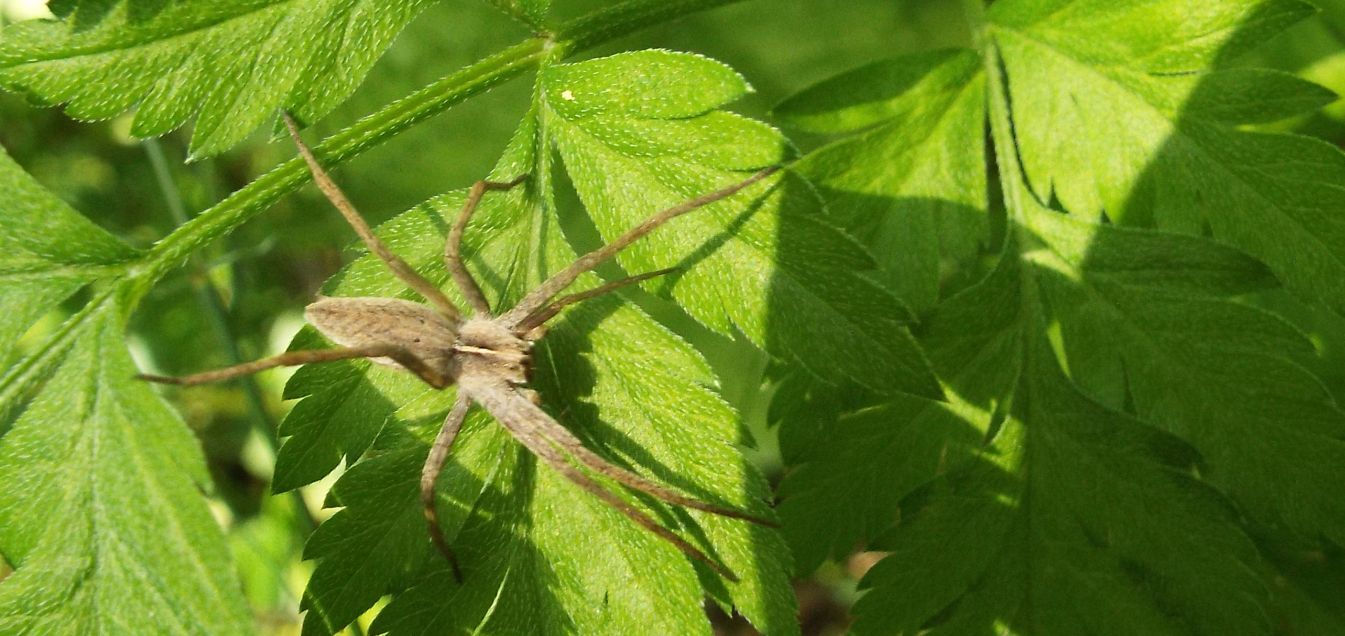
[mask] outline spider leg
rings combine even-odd
[[[390,251],[374,233],[352,204],[319,163],[311,150],[301,138],[296,123],[290,114],[282,113],[283,119],[302,157],[307,164],[316,184],[326,197],[341,214],[368,248],[382,261],[395,276],[433,304],[447,317],[456,324],[461,318],[461,314],[455,305],[434,285],[414,271],[405,261]]]
[[[646,513],[631,505],[595,481],[568,461],[563,454],[539,428],[541,421],[551,421],[548,415],[517,392],[499,386],[497,390],[475,393],[474,397],[524,446],[570,481],[596,497],[645,529],[676,547],[687,556],[704,563],[725,579],[735,583],[740,580],[734,573],[676,534],[661,525]]]
[[[536,427],[540,433],[572,455],[589,468],[626,486],[666,502],[727,517],[741,519],[765,526],[779,527],[778,523],[736,509],[720,506],[691,498],[641,476],[627,469],[611,463],[583,445],[582,441],[571,432],[553,419],[538,421]]]
[[[556,449],[539,440],[535,440],[529,448],[569,480],[597,497],[642,527],[675,546],[686,555],[705,564],[725,579],[735,583],[739,582],[739,578],[731,571],[676,534],[661,525],[644,512],[632,506],[594,481],[590,477],[567,462]]]
[[[463,579],[459,564],[454,554],[448,545],[441,527],[435,502],[435,485],[445,464],[452,445],[461,428],[471,403],[465,392],[460,391],[433,444],[422,470],[420,485],[421,500],[431,539],[435,546],[448,560],[455,578],[460,583]]]
[[[461,257],[461,242],[464,231],[469,221],[485,192],[493,190],[505,191],[519,185],[527,178],[526,174],[507,182],[478,181],[472,186],[462,209],[450,231],[445,246],[444,261],[456,284],[475,312],[482,315],[489,315],[490,311],[489,305],[482,291],[467,269]]]
[[[779,167],[769,167],[740,182],[689,200],[655,214],[607,244],[584,255],[568,266],[545,281],[521,300],[516,306],[500,317],[504,324],[514,327],[527,317],[540,309],[547,301],[570,285],[580,276],[668,221],[699,208],[731,196],[776,172]]]
[[[524,318],[515,328],[518,333],[525,333],[543,324],[559,313],[566,306],[604,295],[618,289],[677,271],[679,268],[668,268],[633,276],[610,282],[590,290],[560,297],[549,304]]]
[[[297,351],[286,352],[272,357],[214,370],[180,377],[140,374],[136,378],[152,382],[188,386],[222,381],[272,368],[359,358],[390,357],[432,385],[442,381],[441,389],[451,381],[400,347],[385,345],[372,345],[363,347]]]

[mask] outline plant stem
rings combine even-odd
[[[175,224],[180,226],[189,220],[180,192],[172,176],[161,144],[157,138],[150,138],[142,141],[142,146],[145,150],[156,179]]]

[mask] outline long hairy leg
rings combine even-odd
[[[624,278],[610,282],[590,290],[560,297],[544,307],[529,315],[519,322],[515,329],[518,333],[525,333],[543,324],[559,313],[564,307],[600,296],[643,281],[668,274],[678,270],[678,268],[669,268]]]
[[[579,438],[554,419],[535,422],[537,430],[589,468],[626,486],[666,502],[727,517],[740,519],[771,527],[778,527],[778,523],[736,509],[720,506],[692,498],[643,477],[638,474],[609,462],[585,446]]]
[[[463,424],[471,403],[465,392],[459,391],[454,404],[446,417],[434,442],[422,470],[420,485],[421,500],[431,539],[435,546],[446,558],[450,565],[455,578],[460,583],[463,579],[460,566],[445,537],[439,520],[435,499],[435,485],[448,457],[451,447]]]
[[[462,209],[450,231],[445,246],[444,260],[447,268],[461,292],[476,313],[489,316],[490,310],[489,305],[481,289],[467,269],[461,257],[461,243],[463,234],[469,221],[485,192],[493,190],[501,191],[510,189],[522,183],[527,177],[526,173],[508,182],[478,181],[472,186]]]
[[[283,120],[301,155],[307,164],[316,184],[326,197],[345,219],[364,243],[388,268],[398,278],[431,303],[453,322],[461,321],[461,315],[457,307],[434,285],[414,271],[406,262],[388,249],[376,235],[341,190],[322,167],[299,133],[297,124],[289,113],[282,113]]]
[[[738,582],[738,577],[726,567],[660,524],[646,513],[628,503],[601,485],[569,462],[561,451],[539,428],[541,422],[550,421],[550,417],[521,394],[502,386],[485,395],[479,394],[474,396],[520,443],[570,481],[596,497],[645,529],[676,547],[689,557],[704,563],[721,576],[732,582]]]
[[[272,357],[205,372],[184,376],[165,376],[149,374],[138,374],[136,378],[152,382],[188,386],[222,381],[273,368],[360,358],[386,357],[391,358],[437,388],[447,385],[448,380],[421,360],[400,347],[388,345],[371,345],[373,346],[285,352]]]
[[[580,276],[668,221],[699,208],[731,196],[776,172],[779,167],[769,167],[740,182],[689,200],[655,214],[607,244],[580,257],[576,261],[548,279],[522,299],[518,304],[501,317],[505,324],[515,327],[521,321],[541,308],[547,301],[570,285]]]
[[[725,579],[735,583],[740,580],[732,571],[660,524],[644,512],[634,507],[606,489],[569,463],[564,458],[558,451],[541,440],[533,440],[530,449],[569,480],[592,494],[642,527],[675,546],[686,555],[705,564]]]

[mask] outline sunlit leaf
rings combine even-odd
[[[674,221],[617,257],[632,274],[679,265],[684,270],[646,287],[668,291],[694,318],[724,334],[735,328],[771,353],[798,361],[821,377],[851,379],[879,390],[939,395],[920,352],[903,326],[909,315],[904,306],[863,274],[875,266],[868,252],[830,224],[805,186],[788,174],[770,179],[770,190],[757,188]],[[743,179],[745,171],[776,164],[789,157],[785,138],[768,126],[715,108],[748,92],[748,85],[729,68],[700,56],[660,51],[643,51],[546,69],[542,77],[543,116],[578,193],[599,231],[609,240],[652,213]],[[755,200],[744,210],[742,201],[749,195]]]
[[[89,321],[59,367],[0,440],[0,552],[17,570],[0,585],[0,631],[7,633],[60,634],[159,632],[194,634],[242,633],[251,629],[251,621],[219,527],[208,511],[198,489],[209,487],[203,459],[194,436],[148,385],[132,378],[136,371],[125,349],[116,308],[109,303]]]
[[[1345,312],[1345,220],[1336,211],[1345,206],[1345,193],[1336,186],[1345,179],[1345,154],[1327,143],[1304,137],[1239,130],[1235,125],[1286,117],[1334,101],[1334,94],[1304,81],[1265,70],[1208,70],[1312,12],[1311,6],[1294,0],[1185,2],[1081,2],[1001,2],[992,10],[994,41],[1002,52],[1022,160],[1035,191],[1043,198],[1055,197],[1074,214],[1109,217],[1124,224],[1197,233],[1208,231],[1266,262],[1291,290]]]
[[[0,293],[0,361],[6,361],[17,339],[41,316],[81,287],[93,281],[119,273],[121,265],[135,256],[134,250],[81,216],[36,182],[0,148],[0,192],[6,193],[0,199]]]
[[[979,60],[971,51],[945,51],[881,61],[830,79],[789,98],[775,109],[777,114],[805,130],[827,133],[859,133],[810,154],[799,162],[797,169],[817,186],[832,214],[857,236],[864,237],[884,272],[883,281],[916,310],[926,310],[938,300],[947,261],[965,261],[988,238],[985,212],[987,192],[984,158],[984,89]]]
[[[282,108],[309,122],[322,117],[350,95],[395,36],[431,1],[261,0],[152,3],[126,0],[83,4],[63,21],[27,21],[8,27],[0,38],[0,85],[30,93],[48,103],[63,104],[71,116],[86,120],[108,119],[130,109],[137,111],[132,132],[141,137],[157,136],[178,128],[195,115],[192,149],[194,156],[215,155],[238,143]]]

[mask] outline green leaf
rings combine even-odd
[[[1216,633],[1262,633],[1267,627],[1264,584],[1252,569],[1257,554],[1222,497],[1188,473],[1194,455],[1173,438],[1144,422],[1090,400],[1061,372],[1046,324],[1067,317],[1050,313],[1043,289],[1059,264],[1040,260],[1059,253],[1047,238],[1027,230],[1010,243],[999,268],[985,282],[948,301],[928,320],[924,341],[951,393],[982,410],[963,409],[961,426],[992,434],[990,443],[968,454],[969,434],[944,434],[965,451],[953,454],[901,508],[902,523],[876,545],[893,552],[864,579],[872,589],[855,607],[857,634],[895,633],[929,626],[935,634],[987,630],[992,622],[1006,622],[1016,631],[1050,634],[1089,633],[1189,634],[1188,624]],[[1167,263],[1172,277],[1199,280],[1212,271],[1225,280],[1242,274],[1236,253],[1184,237],[1149,235],[1144,242],[1174,241],[1157,252],[1181,256],[1176,246],[1192,248],[1204,269],[1184,270],[1179,263]],[[926,461],[944,461],[936,444],[918,448]],[[1130,260],[1129,268],[1148,276],[1144,261]],[[1051,224],[1054,213],[1044,211],[1033,222]],[[1049,241],[1038,250],[1028,242],[1033,236]],[[1088,225],[1060,219],[1077,233]],[[1114,248],[1127,240],[1125,235],[1112,238]],[[1220,272],[1219,260],[1236,268]]]
[[[132,379],[136,371],[124,347],[117,307],[108,302],[90,319],[54,374],[26,406],[0,442],[0,552],[17,570],[0,585],[0,631],[5,633],[60,634],[162,632],[194,634],[244,633],[253,627],[220,531],[197,490],[209,486],[201,451],[191,433],[146,384]]]
[[[1320,381],[1293,361],[1315,355],[1311,343],[1298,331],[1276,316],[1211,295],[1210,291],[1234,295],[1256,289],[1268,279],[1257,262],[1218,251],[1206,242],[1111,229],[1090,235],[1075,223],[1044,214],[1037,224],[1052,250],[1038,253],[1033,260],[1052,275],[1042,275],[1048,300],[1058,311],[1069,366],[1077,382],[1118,409],[1129,402],[1139,417],[1162,427],[1192,444],[1203,455],[1202,478],[1231,496],[1257,522],[1305,537],[1323,536],[1345,544],[1345,503],[1330,494],[1345,488],[1345,417]]]
[[[427,562],[442,569],[441,556],[426,543],[426,524],[419,498],[419,470],[451,395],[430,393],[397,412],[404,422],[416,422],[414,437],[398,426],[389,427],[359,463],[352,467],[332,491],[330,503],[343,509],[322,525],[307,542],[304,557],[319,560],[306,589],[301,608],[307,611],[303,629],[305,634],[333,634],[367,611],[382,595],[401,591],[409,577],[426,567]],[[440,479],[440,498],[447,504],[440,519],[450,531],[461,526],[491,474],[508,436],[482,430],[492,423],[479,411],[466,423],[453,451],[462,461],[450,464]],[[471,474],[467,466],[484,467],[486,474]]]
[[[1324,103],[1324,92],[1289,76],[1253,69],[1205,72],[1205,67],[1254,45],[1301,15],[1301,4],[1274,2],[1186,4],[1005,1],[990,11],[988,66],[989,110],[1008,221],[1000,263],[986,280],[936,305],[916,332],[946,392],[944,403],[850,392],[831,402],[794,383],[785,403],[817,410],[780,417],[797,463],[781,485],[781,513],[803,570],[860,546],[891,553],[862,582],[868,591],[855,607],[855,633],[1267,633],[1274,619],[1294,630],[1332,623],[1336,617],[1316,606],[1314,582],[1336,575],[1334,561],[1306,575],[1262,539],[1269,532],[1320,560],[1330,559],[1345,527],[1345,508],[1329,495],[1345,489],[1345,416],[1319,380],[1299,365],[1317,355],[1309,341],[1290,323],[1236,300],[1285,282],[1314,280],[1332,286],[1321,249],[1340,250],[1337,222],[1316,194],[1334,198],[1339,154],[1307,139],[1239,130]],[[907,165],[947,163],[939,143],[902,160],[915,133],[937,138],[939,124],[958,116],[973,130],[986,115],[978,101],[957,114],[956,53],[878,63],[822,83],[781,105],[780,113],[811,131],[851,134],[802,159],[812,178],[893,201]],[[937,230],[915,226],[908,242],[938,244]],[[887,122],[905,118],[921,133],[884,131]],[[1083,221],[1104,215],[1131,227]],[[1265,187],[1254,197],[1244,189],[1251,181]],[[1291,213],[1302,222],[1280,231]],[[956,189],[935,196],[946,205]],[[916,118],[927,103],[935,116]]]
[[[783,119],[808,131],[831,133],[863,132],[830,144],[800,160],[796,170],[815,184],[835,218],[855,235],[864,237],[883,271],[882,281],[918,312],[932,307],[938,299],[947,261],[966,261],[986,239],[986,172],[984,162],[984,85],[979,60],[971,51],[936,52],[881,61],[826,80],[786,100],[775,109]]]
[[[381,378],[373,371],[369,380],[388,401],[401,406],[386,421],[372,446],[358,458],[338,482],[332,501],[346,507],[314,536],[306,555],[320,559],[305,600],[305,633],[331,633],[362,613],[384,593],[395,597],[374,623],[374,632],[455,633],[483,628],[491,632],[708,633],[701,600],[707,594],[772,633],[796,632],[787,548],[777,532],[740,521],[676,509],[626,496],[734,570],[742,582],[730,585],[537,461],[485,415],[475,410],[457,443],[436,491],[445,532],[464,567],[465,582],[455,584],[441,556],[431,550],[417,498],[419,469],[452,395],[430,392],[408,375]],[[709,389],[716,381],[696,351],[634,307],[611,296],[566,311],[539,344],[534,382],[549,412],[607,458],[700,497],[767,515],[768,486],[733,445],[739,437],[735,414]],[[527,172],[532,178],[515,191],[488,194],[466,231],[463,251],[497,308],[508,306],[547,275],[570,263],[575,255],[558,229],[551,189],[554,176],[546,130],[530,114],[492,176],[501,180]],[[391,247],[433,280],[442,281],[443,232],[465,198],[462,191],[435,199],[377,228]],[[375,260],[365,257],[340,274],[326,292],[343,295],[391,294],[400,288]],[[320,411],[332,400],[338,409],[357,409],[356,398],[315,390],[299,404]],[[293,436],[283,446],[279,465],[299,460]],[[327,380],[363,371],[353,366],[326,375]],[[600,281],[590,273],[576,287],[592,287]],[[317,388],[316,375],[295,382]]]
[[[827,558],[843,558],[858,545],[870,542],[893,525],[901,501],[924,484],[946,464],[957,465],[968,460],[986,434],[974,421],[975,405],[935,402],[913,398],[899,398],[874,405],[870,409],[846,410],[829,421],[813,411],[810,416],[826,423],[800,460],[804,462],[788,473],[778,492],[782,502],[779,508],[800,574],[812,572]],[[789,420],[782,425],[794,430],[800,424]]]
[[[120,273],[122,266],[137,255],[134,250],[80,215],[35,181],[0,148],[0,192],[6,193],[0,200],[0,246],[0,361],[7,361],[18,338],[39,318],[84,285]]]
[[[1279,527],[1307,540],[1338,536],[1345,519],[1331,494],[1345,488],[1345,420],[1316,380],[1290,360],[1312,352],[1304,337],[1276,317],[1226,299],[1273,284],[1263,264],[1205,239],[1085,223],[1030,205],[992,277],[941,305],[922,327],[921,339],[945,385],[948,403],[899,400],[842,415],[782,486],[782,513],[805,568],[862,540],[891,553],[864,582],[872,588],[856,607],[856,633],[892,633],[935,627],[935,633],[966,633],[1000,620],[1031,633],[1186,633],[1185,620],[1219,633],[1259,633],[1267,627],[1265,583],[1250,570],[1259,558],[1221,494],[1230,497],[1255,527]],[[1120,627],[1108,623],[1117,615],[1128,617]],[[1198,463],[1199,481],[1188,475]]]
[[[1338,552],[1330,553],[1292,542],[1278,544],[1263,540],[1263,551],[1271,556],[1267,563],[1273,598],[1272,618],[1280,624],[1292,625],[1298,634],[1328,634],[1345,630],[1345,609],[1337,601],[1345,592],[1345,565]]]
[[[941,306],[923,328],[922,340],[948,390],[948,404],[900,401],[840,418],[811,458],[782,485],[784,515],[794,541],[805,546],[804,564],[874,535],[900,517],[904,521],[875,547],[893,552],[865,581],[873,588],[856,607],[856,633],[890,633],[934,625],[951,634],[998,619],[1041,633],[1106,632],[1106,616],[1128,616],[1121,633],[1186,633],[1176,616],[1221,633],[1257,633],[1265,627],[1263,583],[1247,569],[1256,561],[1252,546],[1211,486],[1232,497],[1256,524],[1286,528],[1302,537],[1337,536],[1345,522],[1331,493],[1345,487],[1345,447],[1341,415],[1316,381],[1285,356],[1311,352],[1302,336],[1275,317],[1226,299],[1272,282],[1261,263],[1204,239],[1088,224],[1031,206],[992,277]],[[1047,322],[1056,324],[1070,380],[1059,369]],[[1119,409],[1133,405],[1138,420],[1086,398],[1075,382]],[[1188,441],[1198,456],[1158,432],[1161,427]],[[1200,461],[1200,483],[1184,475],[1187,465]],[[1055,612],[1066,607],[1102,608],[1073,614]],[[988,433],[991,446],[976,450]]]
[[[971,51],[942,51],[875,62],[819,83],[783,101],[774,111],[788,122],[813,133],[856,133],[825,146],[799,160],[798,171],[817,185],[829,207],[855,235],[865,237],[884,270],[883,282],[918,309],[927,309],[938,300],[943,259],[963,259],[975,253],[986,232],[986,191],[984,158],[984,84],[978,58]],[[838,397],[836,391],[793,381],[777,392],[777,402],[810,391],[819,395],[812,403],[780,408],[782,446],[799,448],[786,459],[803,462],[782,481],[780,512],[801,572],[812,572],[827,556],[841,557],[891,526],[899,502],[922,484],[944,463],[958,463],[985,432],[962,421],[977,406],[915,399],[881,399],[863,392]],[[790,442],[805,429],[815,429],[798,442]]]
[[[273,490],[290,490],[323,478],[344,460],[353,464],[335,485],[328,505],[344,507],[316,531],[305,548],[305,558],[318,561],[302,601],[305,634],[334,634],[367,611],[383,595],[404,590],[413,574],[445,564],[429,543],[426,524],[419,501],[419,474],[430,444],[453,398],[452,388],[440,394],[405,374],[364,361],[303,366],[286,385],[285,398],[301,398],[281,425],[282,443],[277,456]],[[450,541],[474,507],[509,436],[500,430],[480,432],[486,418],[473,412],[455,444],[454,456],[438,482],[441,522]],[[414,267],[442,286],[448,279],[441,266],[445,222],[462,203],[465,192],[456,192],[400,215],[375,229],[379,236]],[[374,257],[366,255],[347,266],[323,287],[324,295],[413,297]],[[291,349],[321,348],[321,337],[307,328],[295,340]],[[489,196],[481,215],[493,205]]]
[[[377,367],[365,361],[306,366],[297,371],[286,386],[284,397],[290,399],[315,397],[301,400],[285,418],[278,431],[283,440],[278,452],[271,490],[277,493],[292,490],[323,478],[338,466],[344,457],[357,457],[367,449],[396,409],[397,401],[417,398],[420,392],[405,385],[394,371]],[[322,339],[312,329],[305,329],[293,344],[292,349],[309,349],[322,347]]]
[[[990,33],[1001,54],[1008,81],[1018,148],[1028,177],[1039,199],[1057,198],[1072,213],[1096,217],[1103,214],[1120,223],[1195,233],[1207,231],[1263,260],[1295,293],[1345,312],[1345,220],[1335,212],[1345,206],[1345,193],[1335,186],[1345,179],[1345,155],[1329,144],[1309,138],[1241,130],[1230,125],[1282,116],[1334,100],[1329,92],[1299,80],[1262,71],[1205,71],[1208,67],[1236,55],[1312,12],[1311,6],[1292,0],[1218,0],[1196,4],[1174,0],[1141,3],[1082,0],[1074,2],[1000,2],[992,8]]]
[[[126,0],[115,3],[85,3],[66,21],[27,21],[6,28],[0,38],[0,83],[11,90],[27,92],[48,103],[65,104],[68,114],[82,120],[106,119],[131,109],[137,110],[132,132],[142,137],[163,135],[196,116],[191,153],[197,157],[217,154],[234,145],[274,116],[279,107],[310,123],[326,114],[349,96],[394,38],[431,0],[398,0],[391,2],[328,0],[271,0],[176,2],[146,10],[138,1]],[[80,19],[94,12],[97,20]]]
[[[891,295],[862,274],[875,265],[866,251],[820,216],[820,207],[800,180],[786,173],[737,196],[676,220],[616,257],[625,270],[636,273],[677,265],[686,269],[645,287],[667,291],[693,318],[724,334],[736,328],[773,355],[797,360],[822,378],[853,380],[883,392],[904,391],[934,397],[940,393],[920,352],[903,326],[910,313]],[[716,109],[749,90],[745,82],[726,66],[699,56],[661,51],[639,51],[586,62],[550,66],[541,73],[543,124],[554,139],[574,186],[601,235],[609,239],[659,210],[743,179],[742,171],[777,164],[790,156],[784,137],[763,124]],[[750,209],[741,209],[746,196],[754,197]]]
[[[1056,49],[1058,53],[1044,58],[1049,60],[1072,52],[1085,53],[1080,59],[1102,66],[1114,66],[1112,73],[1122,74],[1128,66],[1158,73],[1175,73],[1204,69],[1238,56],[1315,12],[1313,5],[1297,0],[1213,0],[1198,7],[1175,0],[1130,0],[1109,3],[1096,0],[1017,0],[994,5],[988,15],[996,35],[1004,33],[1003,29],[1028,31],[1043,38],[1042,44]]]

